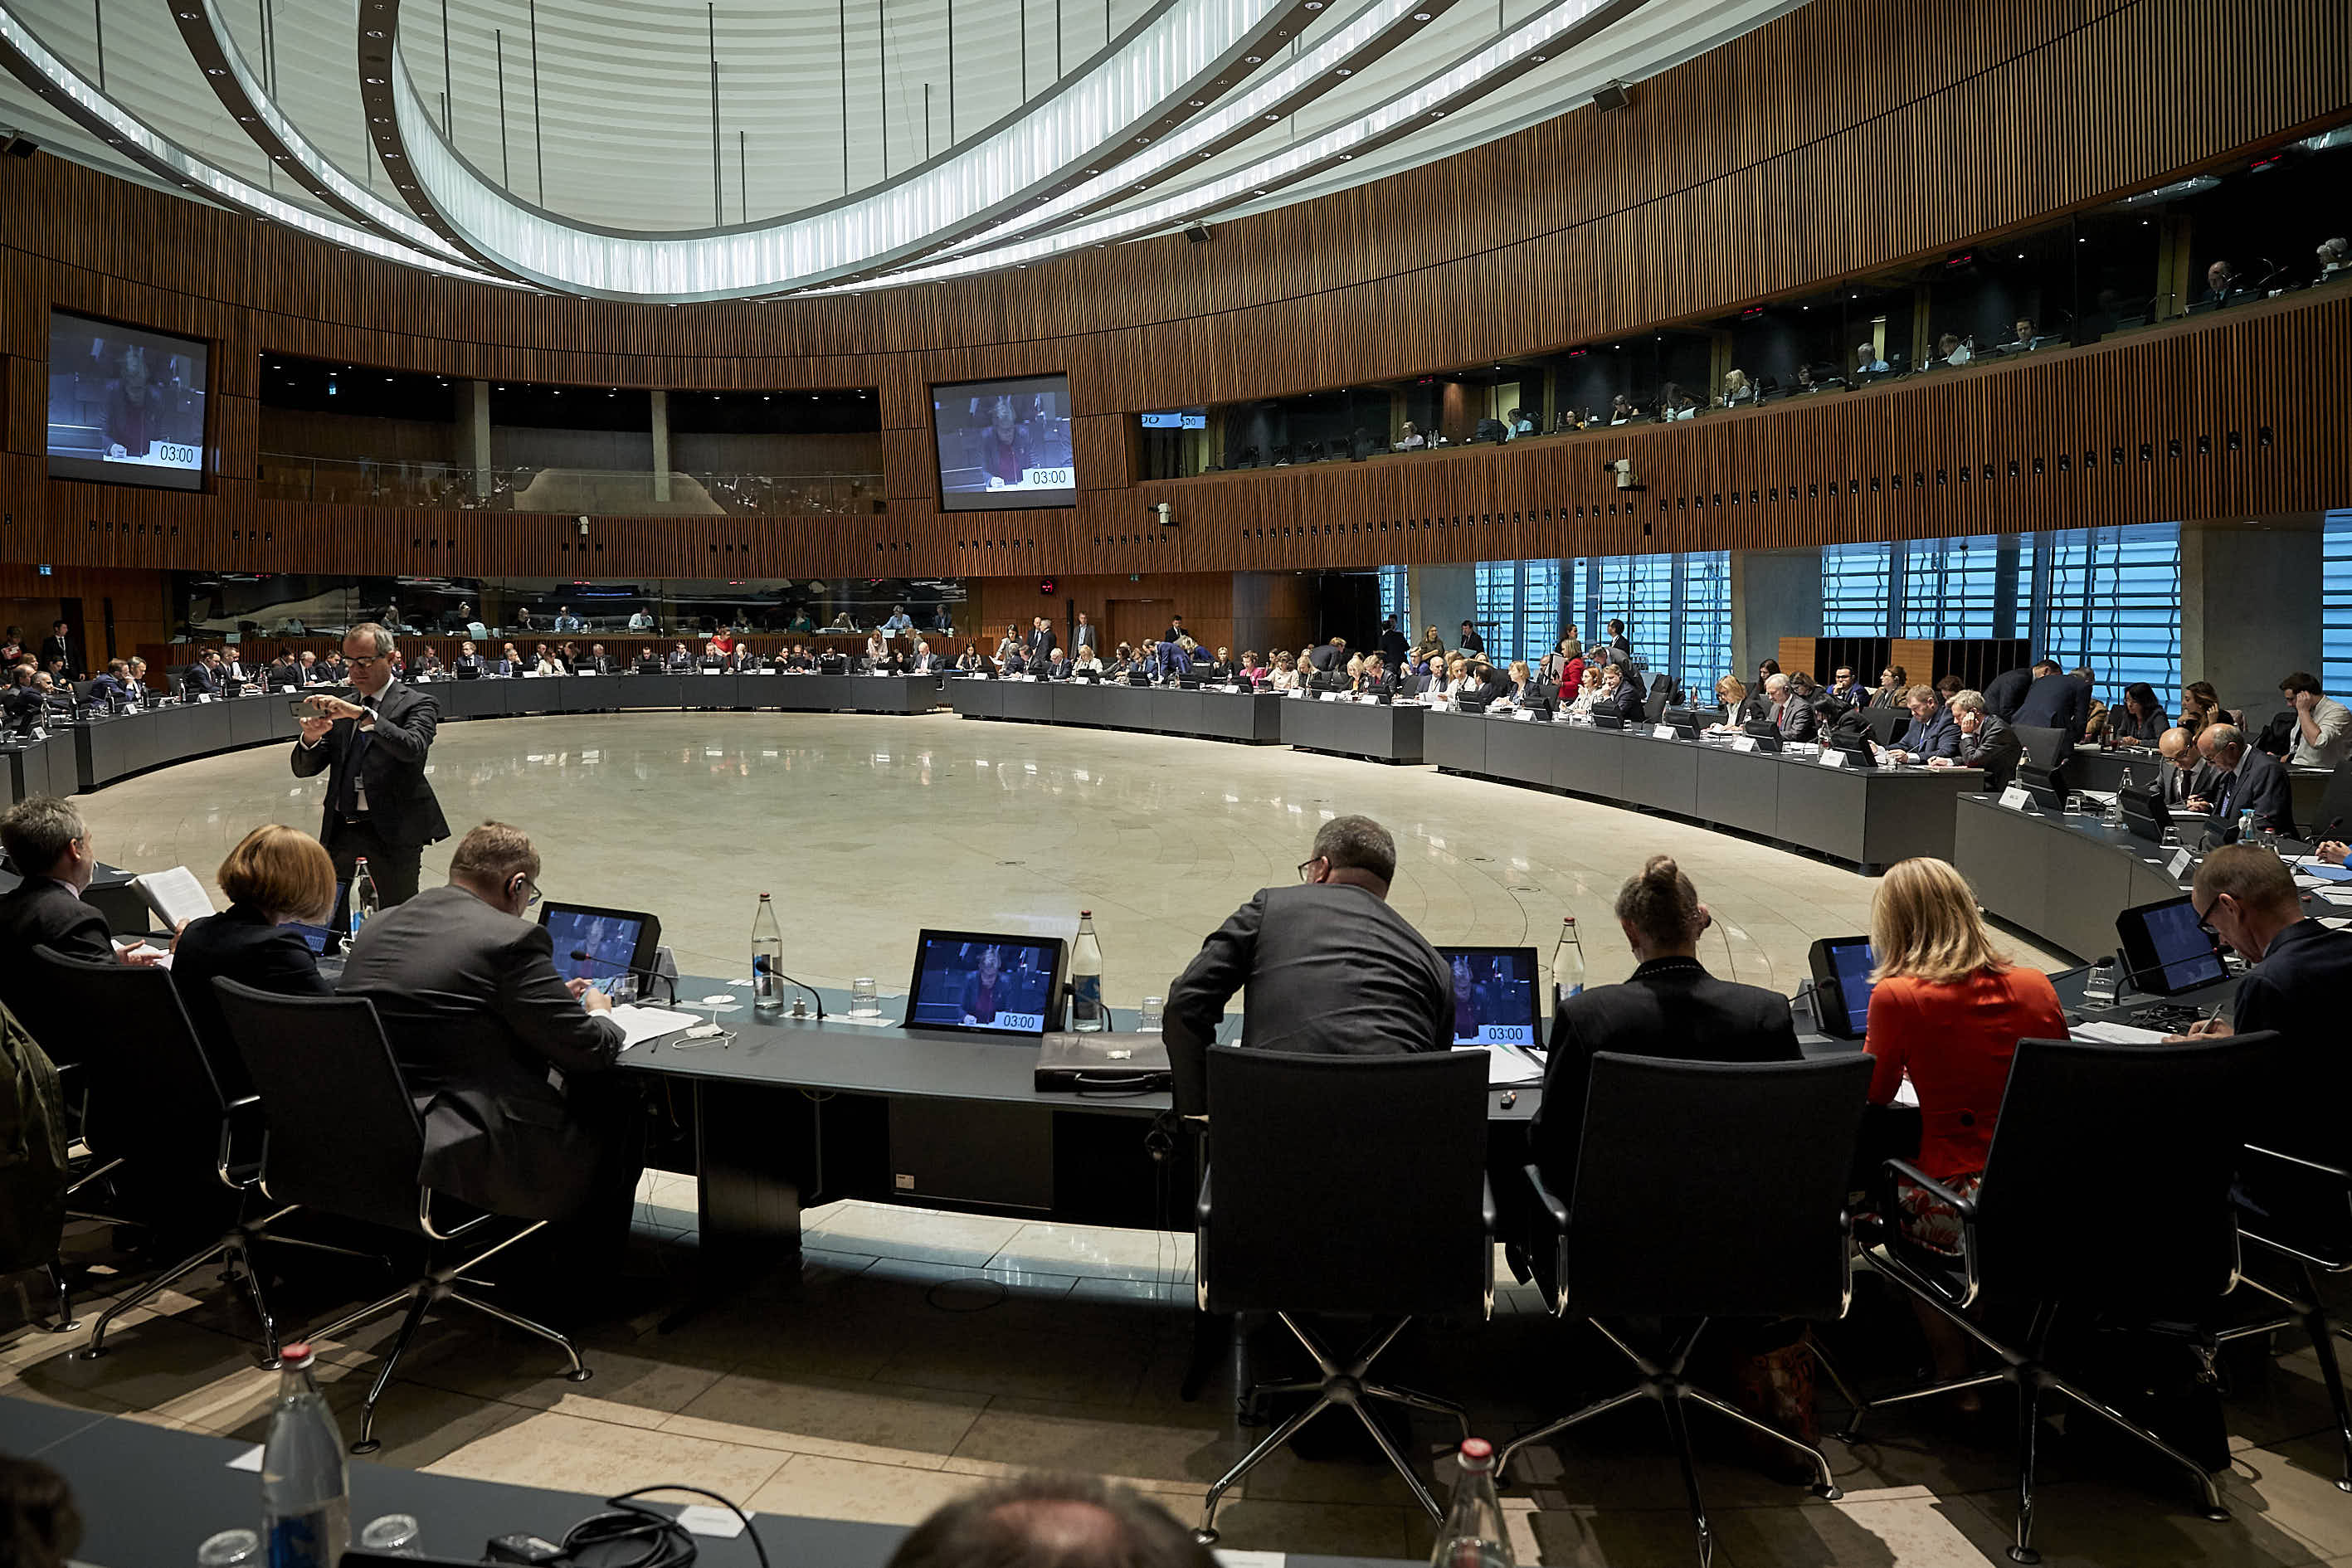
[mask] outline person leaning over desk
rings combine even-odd
[[[1894,747],[1873,747],[1882,762],[1897,765],[1926,763],[1936,758],[1956,758],[1959,750],[1959,730],[1950,712],[1939,701],[1934,687],[1920,685],[1911,688],[1905,698],[1912,721]]]
[[[2211,724],[2200,732],[2196,741],[2199,752],[2217,774],[2210,795],[2193,796],[2183,802],[2188,811],[2207,814],[2212,829],[2231,829],[2241,814],[2252,810],[2257,829],[2291,834],[2294,831],[2291,782],[2278,760],[2248,745],[2242,731],[2232,724]]]
[[[1954,696],[1949,705],[1959,736],[1957,756],[1932,758],[1927,764],[1933,768],[1969,767],[1984,771],[1983,789],[1989,793],[2003,789],[2011,782],[2023,757],[2022,740],[2007,721],[1990,710],[1984,695],[1966,689]]]
[[[1300,884],[1262,889],[1213,933],[1168,993],[1162,1032],[1181,1084],[1202,1081],[1202,1054],[1213,1040],[1225,1004],[1237,990],[1245,994],[1241,1045],[1275,1050],[1338,1055],[1377,1055],[1451,1049],[1454,1009],[1451,970],[1432,946],[1387,900],[1396,866],[1394,842],[1388,831],[1369,817],[1347,815],[1323,824],[1299,872]]]

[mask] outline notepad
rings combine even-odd
[[[2105,1021],[2095,1021],[2069,1026],[2069,1038],[2085,1042],[2126,1045],[2162,1044],[2168,1037],[2164,1032]]]
[[[623,1049],[629,1049],[638,1044],[698,1025],[705,1021],[694,1014],[631,1004],[613,1006],[610,1016],[624,1028]]]
[[[2296,867],[2297,880],[2305,877],[2309,877],[2330,882],[2352,882],[2352,868],[2324,864],[2314,863]]]
[[[1458,1052],[1485,1051],[1488,1058],[1488,1084],[1490,1088],[1524,1085],[1540,1082],[1544,1076],[1544,1067],[1509,1047],[1475,1045],[1456,1045],[1452,1048]]]

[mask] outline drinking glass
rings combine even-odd
[[[1163,1020],[1164,998],[1157,996],[1146,996],[1141,999],[1139,1010],[1138,1031],[1146,1034],[1158,1034],[1162,1027]]]
[[[206,1539],[200,1547],[197,1559],[198,1568],[258,1568],[262,1562],[258,1533],[253,1530],[240,1528],[222,1531]]]
[[[877,983],[872,977],[856,977],[852,983],[850,1013],[852,1016],[864,1017],[874,1016],[879,1014]]]
[[[2085,804],[2084,795],[2078,791],[2069,791],[2065,796],[2063,809],[2066,816],[2077,816],[2084,813]]]
[[[420,1528],[415,1516],[404,1513],[383,1515],[370,1522],[361,1533],[358,1544],[366,1551],[394,1557],[419,1558],[423,1556]]]

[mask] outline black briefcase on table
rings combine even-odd
[[[1094,1033],[1052,1032],[1043,1036],[1034,1078],[1034,1088],[1041,1091],[1098,1091],[1137,1093],[1164,1090],[1171,1087],[1171,1072],[1168,1050],[1160,1036],[1137,1033]]]

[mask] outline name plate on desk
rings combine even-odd
[[[195,700],[200,704],[209,704],[213,700],[210,694],[199,693]]]
[[[1294,687],[1284,691],[1282,695],[1286,699],[1300,699],[1305,697],[1308,694],[1301,688]]]
[[[1336,691],[1327,691],[1319,694],[1320,700],[1326,701],[1338,701],[1345,694]]]
[[[1664,741],[1673,741],[1677,739],[1677,734],[1673,725],[1661,722],[1653,725],[1651,734],[1654,739]]]
[[[1732,748],[1735,752],[1753,752],[1759,750],[1755,737],[1742,734],[1733,740]]]
[[[727,672],[719,669],[705,668],[698,672],[705,676],[718,676]]]
[[[1845,752],[1832,749],[1822,749],[1815,760],[1819,764],[1827,767],[1843,769],[1848,765],[1849,759]]]
[[[1520,709],[1514,711],[1510,716],[1515,721],[1533,721],[1535,715],[1533,710]]]
[[[1238,694],[1241,689],[1236,685],[1232,683],[1226,683],[1215,689],[1223,694]]]
[[[2032,810],[2032,798],[2029,791],[2021,785],[2013,784],[2004,789],[1999,798],[1999,804],[2005,808],[2029,812]]]
[[[2175,851],[2167,865],[2168,873],[2177,879],[2187,874],[2194,863],[2194,856],[2191,850],[2184,847]]]

